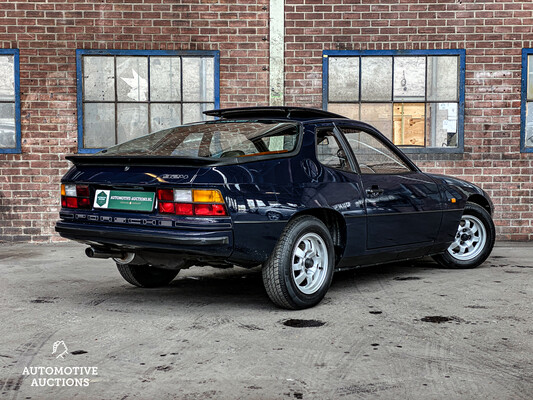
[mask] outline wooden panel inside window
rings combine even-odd
[[[425,103],[394,103],[394,107],[393,127],[394,125],[393,140],[394,144],[398,145],[417,146],[425,146]]]

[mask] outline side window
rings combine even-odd
[[[0,153],[21,153],[21,147],[20,105],[20,95],[19,84],[20,80],[19,67],[19,49],[0,49]]]
[[[334,134],[332,129],[328,129],[318,130],[316,136],[317,140],[316,145],[318,161],[322,164],[329,167],[353,172],[346,155],[340,144]]]
[[[410,167],[403,162],[389,147],[373,136],[363,131],[357,129],[341,128],[341,129],[352,149],[360,168],[362,174],[396,174],[410,172]]]

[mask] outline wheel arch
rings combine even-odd
[[[489,202],[486,198],[479,194],[474,194],[470,196],[469,196],[467,200],[469,202],[474,203],[484,208],[489,214],[490,215],[492,215],[492,210],[491,206]]]
[[[346,223],[342,214],[335,210],[324,208],[315,208],[295,213],[291,218],[292,221],[296,217],[308,215],[315,217],[325,224],[329,231],[334,245],[335,253],[335,265],[337,265],[343,256],[346,244]]]

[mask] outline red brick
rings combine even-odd
[[[269,11],[253,0],[176,2],[172,0],[38,3],[18,0],[0,2],[0,48],[20,48],[23,154],[17,155],[0,154],[0,191],[24,217],[7,213],[0,198],[0,240],[57,240],[53,228],[53,219],[57,217],[57,190],[61,174],[69,168],[64,155],[76,151],[77,141],[75,49],[218,49],[221,53],[221,107],[267,104],[269,100],[268,72],[261,69],[268,64],[268,26]],[[531,154],[520,154],[520,114],[521,48],[533,47],[530,35],[533,22],[533,5],[528,0],[474,1],[444,1],[394,0],[379,2],[343,2],[339,0],[288,0],[285,7],[286,43],[285,104],[322,107],[322,50],[382,50],[467,48],[467,64],[465,138],[465,153],[456,161],[434,154],[431,159],[418,162],[425,171],[448,172],[477,183],[489,190],[498,209],[496,216],[499,238],[533,240],[531,203],[533,199]],[[27,185],[37,185],[43,194],[42,198],[33,198]],[[23,205],[22,199],[32,200],[30,205]]]

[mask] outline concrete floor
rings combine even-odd
[[[72,243],[0,245],[0,301],[0,399],[432,399],[533,399],[533,283],[533,247],[501,243],[486,263],[476,270],[444,270],[429,260],[338,273],[324,301],[313,309],[290,312],[273,307],[263,289],[259,270],[194,268],[182,272],[168,288],[146,290],[132,287],[122,280],[111,261],[85,258],[82,245]],[[64,341],[69,354],[56,358],[64,349],[60,343],[53,355],[54,342]],[[293,324],[322,326],[293,327],[283,324],[294,318]],[[83,371],[65,367],[86,367]]]

